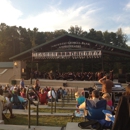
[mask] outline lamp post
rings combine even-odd
[[[33,54],[30,56],[32,56],[31,61],[31,70],[30,81],[31,86],[32,84],[33,72],[32,68],[33,66]]]

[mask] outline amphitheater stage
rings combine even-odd
[[[82,81],[68,80],[53,80],[43,79],[39,79],[40,83],[41,86],[45,86],[58,87],[69,87],[80,88],[84,88],[93,87],[94,85],[95,84],[100,82],[96,81]],[[31,80],[25,80],[25,85],[30,85],[31,81]],[[128,83],[123,83],[122,85],[124,88],[127,84]],[[117,83],[118,83],[118,80],[115,80],[112,82]],[[32,85],[34,84],[35,79],[32,80]],[[17,80],[17,84],[19,84],[20,80],[21,79]]]

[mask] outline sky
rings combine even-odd
[[[10,26],[21,26],[24,28],[30,28],[31,30],[34,28],[38,28],[38,31],[42,31],[44,32],[49,31],[53,31],[63,29],[67,31],[72,26],[77,26],[82,27],[83,32],[84,31],[88,31],[93,28],[97,31],[102,31],[115,32],[120,28],[122,28],[123,33],[127,35],[129,40],[127,43],[130,47],[130,0],[0,0],[0,23],[4,23]]]

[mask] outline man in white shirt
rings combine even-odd
[[[53,88],[49,88],[51,89],[48,91],[48,98],[50,103],[52,101],[50,100],[54,101],[51,99],[56,99],[56,94]]]

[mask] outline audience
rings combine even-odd
[[[27,100],[24,100],[27,98],[26,95],[27,88],[26,87],[22,87],[15,85],[10,86],[12,87],[6,86],[5,86],[3,90],[0,87],[0,99],[3,103],[3,110],[8,109],[10,112],[10,118],[14,118],[15,117],[12,113],[12,108],[17,109],[19,109],[20,108],[16,106],[15,101],[17,101],[13,98],[17,97],[19,102],[27,109]],[[69,89],[66,90],[60,87],[57,91],[54,88],[50,87],[41,88],[40,85],[40,83],[38,79],[36,79],[34,84],[34,88],[37,92],[39,96],[40,101],[39,99],[41,105],[45,105],[52,101],[58,101],[59,98],[63,99],[62,98],[69,93]],[[103,76],[103,72],[102,74],[99,74],[101,78],[99,80],[103,87],[102,86],[102,90],[103,96],[101,97],[107,101],[106,109],[112,111],[111,106],[112,108],[112,100],[110,95],[112,91],[112,88],[114,85],[112,81],[108,79],[108,76],[101,77]],[[58,74],[58,71],[57,73],[57,77],[59,76],[61,79],[61,77],[64,79],[68,79],[68,77],[74,80],[87,80],[85,79],[90,80],[97,79],[99,78],[95,76],[97,75],[98,77],[98,72],[94,77],[94,73],[73,73],[69,72],[68,74],[64,74],[62,73]],[[86,105],[86,100],[84,96],[84,92],[81,93],[77,91],[75,94],[75,95],[77,106],[80,109],[85,109],[86,111],[87,103]],[[100,91],[94,90],[92,92],[92,98],[90,99],[86,99],[89,100],[92,104],[96,104],[99,100],[100,102],[99,95],[100,97],[99,92]],[[122,97],[125,97],[125,98],[130,99],[130,84],[126,87],[126,91]],[[37,97],[35,93],[30,89],[29,92],[29,97],[33,100],[37,100]],[[121,97],[121,99],[116,109],[118,114],[121,111],[120,106],[121,105],[120,103],[122,99]],[[127,109],[129,108],[124,108],[124,112]],[[12,97],[9,96],[12,94]],[[37,76],[38,78],[38,74],[37,72]],[[3,95],[4,92],[4,97]],[[116,117],[118,117],[117,115]],[[120,116],[119,118],[121,118]],[[128,113],[128,110],[127,111]]]
[[[85,103],[85,98],[81,93],[77,92],[76,91],[75,95],[77,106],[78,108],[84,101]]]
[[[86,99],[89,100],[91,103],[92,104],[94,105],[95,104],[99,101],[100,101],[99,97],[100,97],[99,91],[97,90],[93,90],[92,93],[92,98],[90,99]],[[79,107],[79,109],[82,109],[86,111],[87,107],[86,101],[84,101]],[[106,108],[106,109],[111,111],[111,107],[107,105]],[[87,113],[86,114],[87,116]]]
[[[104,76],[103,78],[99,79],[99,83],[103,84],[102,85],[102,93],[112,93],[112,87],[114,87],[114,86],[113,82],[109,79],[109,75]]]
[[[39,79],[36,79],[34,84],[34,88],[38,93],[40,88],[40,83]]]
[[[4,97],[3,95],[3,91],[4,90],[0,89],[0,101],[3,102],[3,111],[7,109],[8,111],[9,109],[10,114],[10,118],[15,118],[15,117],[12,112],[12,103],[10,102],[8,97]]]
[[[25,86],[24,82],[24,78],[22,78],[20,82],[20,88],[24,88],[24,84]]]
[[[26,96],[26,88],[22,88],[20,92],[20,96],[24,98],[28,98]]]
[[[18,92],[16,87],[14,87],[13,93],[11,99],[9,100],[13,103],[12,104],[13,109],[27,109],[27,100],[26,100],[22,97],[18,95]]]
[[[120,99],[116,108],[115,120],[113,126],[112,130],[130,130],[130,84],[128,84],[126,88],[126,91]]]
[[[109,93],[104,93],[106,94],[103,94],[102,98],[106,100],[107,101],[107,105],[111,107],[112,107],[113,104],[112,103],[111,97]]]
[[[50,90],[48,92],[48,101],[50,102],[55,100],[56,98],[56,94],[54,88],[50,88]]]
[[[47,105],[48,101],[47,90],[46,92],[44,88],[43,87],[40,91],[39,96],[40,102],[43,106],[44,104]]]

